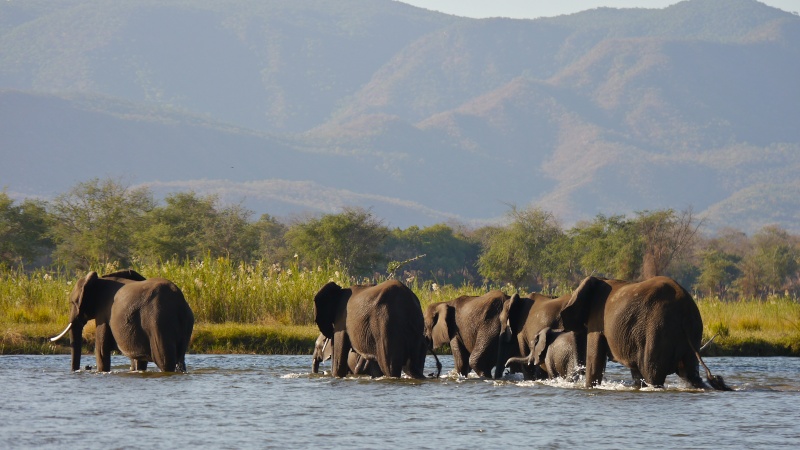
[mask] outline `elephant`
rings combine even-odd
[[[348,367],[349,373],[356,375],[369,375],[373,377],[379,377],[383,375],[375,361],[369,361],[350,348],[348,355]],[[315,342],[314,352],[312,356],[312,373],[319,373],[319,364],[332,358],[332,346],[329,339],[322,334],[320,334]]]
[[[80,365],[83,328],[88,321],[94,319],[96,324],[95,351],[98,372],[108,372],[111,368],[111,352],[116,349],[131,359],[131,370],[140,371],[146,370],[148,361],[154,362],[162,372],[186,371],[185,356],[193,330],[194,316],[180,289],[173,282],[160,278],[146,279],[133,270],[125,270],[98,277],[97,273],[92,271],[77,281],[70,295],[70,321],[64,331],[50,340],[57,341],[69,332],[71,343],[71,366],[73,371],[80,370]]]
[[[560,311],[560,318],[566,331],[586,332],[586,388],[601,384],[607,359],[611,359],[629,368],[635,382],[642,386],[663,387],[667,375],[675,373],[696,388],[707,388],[699,374],[698,363],[702,364],[706,372],[708,384],[717,390],[730,390],[721,377],[712,375],[699,354],[703,325],[699,310],[691,295],[673,279],[663,276],[653,277],[640,282],[634,282],[601,278],[591,276],[583,280]]]
[[[374,361],[384,375],[397,378],[404,372],[414,379],[424,379],[424,365],[427,352],[422,311],[418,298],[409,288],[396,280],[387,280],[375,286],[355,285],[344,289],[334,282],[329,282],[318,291],[314,298],[315,321],[321,333],[327,338],[332,340],[332,376],[345,377],[348,371],[348,354],[351,348],[368,361]],[[441,371],[441,363],[436,358],[437,370]]]
[[[556,330],[563,329],[560,319],[560,313],[563,307],[570,298],[568,295],[556,298],[547,296],[535,292],[526,297],[521,297],[515,293],[504,305],[500,317],[501,334],[499,355],[503,360],[515,358],[508,366],[514,372],[521,372],[526,380],[542,378],[538,364],[529,364],[524,356],[530,354],[533,349],[531,345],[537,338],[542,330],[549,329]],[[582,353],[576,356],[581,360],[585,360],[585,355]],[[582,352],[585,347],[581,347]]]
[[[500,318],[504,302],[509,298],[497,289],[481,296],[462,296],[451,301],[434,303],[428,306],[425,311],[425,336],[430,347],[437,348],[449,342],[453,356],[456,372],[466,377],[472,369],[481,377],[492,378],[492,368],[495,368],[494,378],[501,378],[503,373],[505,358],[501,359],[499,354]]]
[[[527,357],[515,357],[508,360],[506,366],[515,363],[527,366],[537,366],[542,378],[555,378],[560,377],[572,381],[577,381],[583,371],[585,364],[585,336],[573,331],[567,332],[552,329],[548,327],[540,331],[534,339],[530,346],[531,350]]]

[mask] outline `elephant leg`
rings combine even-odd
[[[349,368],[348,363],[348,355],[351,348],[349,337],[345,330],[334,332],[332,359],[332,376],[341,378],[347,376]]]
[[[452,352],[454,359],[454,364],[456,372],[465,377],[468,375],[471,369],[469,363],[470,353],[457,338],[453,338],[450,343]]]
[[[639,369],[634,367],[630,369],[631,375],[634,382],[634,387],[638,388],[642,388],[647,386],[644,377],[639,370]]]
[[[694,388],[701,389],[705,389],[706,385],[699,374],[699,365],[697,361],[696,356],[688,352],[687,351],[687,356],[685,356],[679,364],[678,370],[677,372],[679,377],[690,383]]]
[[[667,350],[662,346],[660,349],[659,345],[663,341],[655,338],[649,338],[645,346],[645,351],[643,357],[643,368],[640,367],[642,377],[647,385],[658,388],[663,388],[667,376],[671,371],[666,368],[672,366],[673,371],[675,368],[673,364],[664,364],[664,360]]]
[[[153,360],[162,372],[175,372],[177,369],[178,358],[177,357],[177,346],[174,340],[164,336],[159,333],[156,333],[151,340],[150,345]]]
[[[109,372],[111,369],[111,354],[116,346],[114,338],[109,325],[106,322],[106,324],[97,325],[95,333],[96,338],[95,347],[95,352],[97,367],[97,371],[102,372]]]
[[[608,352],[608,345],[605,337],[602,332],[592,332],[587,334],[586,378],[586,382],[585,386],[588,388],[600,385],[603,377],[606,365]]]
[[[131,358],[131,371],[146,371],[148,363],[148,361],[146,360],[137,359]]]
[[[410,377],[417,379],[426,379],[424,372],[425,360],[427,353],[427,347],[424,341],[422,339],[419,345],[417,351],[412,353],[405,363],[403,370]]]
[[[492,369],[497,362],[497,353],[490,350],[497,349],[499,344],[496,339],[479,339],[474,348],[469,358],[469,362],[470,366],[480,377],[492,378]]]

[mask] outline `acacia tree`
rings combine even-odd
[[[144,226],[144,215],[155,207],[155,202],[148,188],[131,188],[116,180],[95,178],[85,182],[79,183],[69,191],[56,197],[51,206],[53,221],[52,232],[56,247],[54,254],[57,258],[68,266],[86,270],[93,264],[105,264],[113,262],[128,264],[131,258],[134,232]]]
[[[579,263],[583,276],[592,275],[598,275],[624,279],[633,279],[637,278],[641,268],[643,249],[642,242],[637,232],[636,224],[622,215],[606,216],[599,214],[593,221],[578,224],[569,231],[572,243],[572,250]]]
[[[257,251],[259,235],[248,220],[253,213],[240,205],[220,207],[218,197],[211,195],[202,197],[192,191],[172,194],[165,198],[165,205],[154,208],[147,216],[147,225],[137,235],[137,254],[146,259],[198,259],[207,255],[228,257],[235,260],[247,260]]]
[[[545,276],[552,262],[548,248],[563,237],[563,232],[555,217],[551,213],[532,207],[520,210],[513,206],[507,214],[509,224],[504,227],[498,227],[488,232],[483,251],[478,261],[479,273],[487,279],[519,286],[523,284],[539,287],[547,285],[550,281]]]
[[[302,256],[302,259],[316,266],[335,261],[340,263],[352,273],[363,275],[369,274],[377,268],[377,264],[383,259],[380,251],[389,231],[371,212],[362,208],[346,207],[338,214],[329,214],[291,225],[286,234],[286,239],[292,249]]]
[[[255,234],[258,246],[254,257],[270,263],[276,263],[287,260],[290,254],[285,236],[288,227],[276,218],[267,214],[262,214],[258,221],[251,225],[251,230]]]
[[[446,224],[437,224],[423,228],[412,226],[402,230],[398,228],[391,231],[386,241],[383,252],[390,261],[410,261],[403,267],[403,271],[420,278],[427,278],[431,277],[441,282],[445,281],[455,284],[461,283],[467,280],[473,281],[475,277],[474,269],[480,250],[480,243],[456,231]],[[419,255],[426,256],[416,259]]]
[[[700,274],[698,278],[696,287],[705,294],[711,296],[718,296],[721,300],[725,298],[728,291],[741,272],[737,266],[740,260],[739,257],[715,248],[709,248],[700,253]]]
[[[52,242],[47,234],[51,221],[47,213],[45,203],[33,200],[26,200],[17,206],[5,191],[0,191],[0,265],[10,265],[18,263],[29,264],[52,250]]]
[[[792,283],[797,274],[799,265],[800,251],[797,238],[791,236],[784,230],[776,226],[765,226],[751,238],[751,249],[742,259],[740,265],[741,277],[736,281],[744,296],[759,296],[796,288]]]

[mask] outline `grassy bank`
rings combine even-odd
[[[203,353],[311,354],[318,331],[313,321],[313,296],[322,285],[332,280],[344,286],[354,283],[346,272],[333,266],[308,269],[297,264],[286,267],[259,264],[251,265],[233,264],[228,259],[209,259],[200,262],[168,263],[133,268],[147,277],[164,277],[172,280],[182,289],[196,316],[196,324],[189,352]],[[61,331],[68,321],[68,296],[79,275],[60,271],[39,271],[31,273],[7,269],[0,272],[0,354],[68,354],[68,338],[54,344],[47,339]],[[800,356],[800,303],[791,298],[775,297],[765,301],[749,300],[726,302],[710,299],[697,299],[704,322],[704,340],[718,336],[705,353],[714,356],[762,356],[775,355]],[[458,287],[412,282],[410,286],[420,299],[423,308],[433,302],[449,300],[462,295],[475,295],[488,291],[486,287],[466,286]],[[93,321],[83,330],[87,343],[86,352],[92,352]],[[96,268],[99,273],[113,272],[117,267]]]

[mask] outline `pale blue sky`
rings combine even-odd
[[[494,17],[528,18],[545,17],[569,14],[598,7],[631,8],[662,8],[680,2],[676,0],[400,0],[406,3],[423,8],[460,16],[477,18]],[[800,0],[760,0],[762,3],[791,12],[800,11]]]

